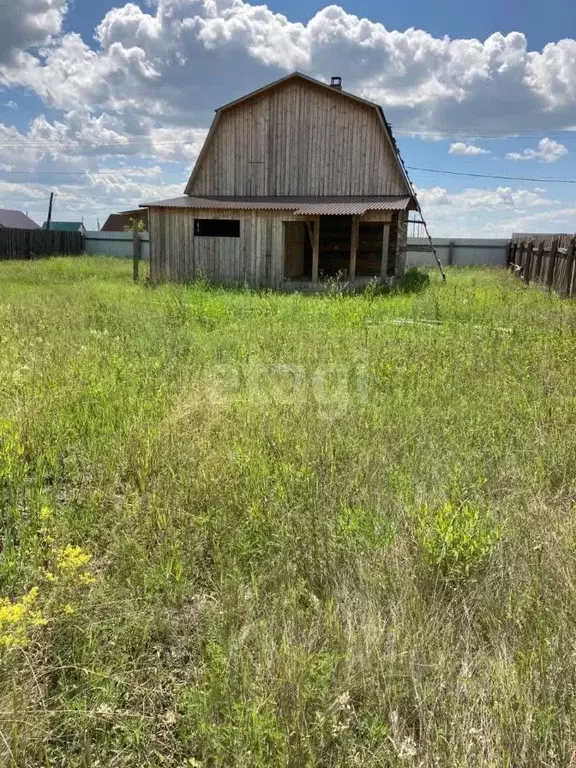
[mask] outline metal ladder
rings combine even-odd
[[[438,257],[437,252],[427,226],[427,224],[423,216],[419,202],[416,197],[417,208],[417,212],[419,213],[421,221],[419,223],[423,225],[427,237],[429,242],[431,251],[433,254],[438,267],[441,274],[443,282],[446,283],[446,275],[444,271],[441,263]]]
[[[437,265],[442,276],[442,279],[445,284],[446,280],[446,276],[441,263],[438,257],[437,252],[422,213],[421,207],[417,197],[414,191],[413,185],[403,159],[401,155],[395,138],[393,134],[391,125],[384,119],[388,127],[389,133],[391,139],[398,159],[402,166],[405,175],[409,182],[417,208],[417,212],[420,216],[421,221],[416,223],[423,225],[427,237],[430,245],[430,249],[434,256]]]

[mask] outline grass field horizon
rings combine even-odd
[[[418,293],[307,296],[195,285],[152,287],[131,282],[131,263],[95,257],[0,264],[0,765],[22,768],[281,766],[412,766],[420,768],[574,768],[576,764],[576,409],[576,303],[531,287],[499,269],[449,269],[446,285],[431,271],[431,286]]]

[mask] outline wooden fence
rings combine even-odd
[[[575,277],[576,235],[560,234],[556,235],[533,235],[520,237],[513,240],[510,246],[508,265],[521,278],[527,283],[533,281],[541,283],[549,289],[566,296],[572,297],[576,288]]]
[[[14,229],[0,229],[0,260],[15,259],[26,260],[54,255],[81,255],[84,249],[83,236],[80,232],[47,231],[39,229],[34,230]]]

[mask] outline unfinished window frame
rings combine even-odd
[[[240,219],[215,218],[194,218],[193,229],[194,237],[212,237],[234,239],[240,238]]]

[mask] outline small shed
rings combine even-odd
[[[332,78],[331,86],[297,72],[219,108],[182,198],[148,202],[152,281],[190,281],[202,275],[218,283],[248,283],[255,286],[279,287],[309,284],[313,287],[326,278],[340,277],[352,283],[400,276],[405,269],[408,213],[419,205],[381,106],[342,90],[341,78]]]
[[[83,222],[73,222],[51,221],[50,226],[50,231],[74,232],[78,232],[85,236],[86,230]],[[47,230],[47,222],[44,222],[42,229]]]

